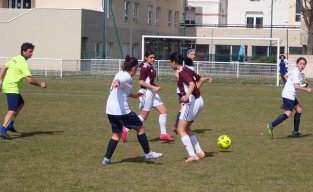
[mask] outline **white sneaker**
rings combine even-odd
[[[150,153],[144,155],[144,159],[147,160],[156,159],[161,157],[164,155],[162,153],[158,153],[156,152],[150,151]]]

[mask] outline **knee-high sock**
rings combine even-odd
[[[189,137],[191,138],[190,139],[196,153],[198,153],[202,151],[201,147],[196,136],[197,135],[193,135]]]
[[[300,121],[301,113],[298,113],[296,112],[294,116],[294,131],[296,132],[300,131],[299,130]]]
[[[150,151],[150,149],[147,137],[145,133],[144,133],[140,135],[137,135],[137,138],[142,147],[143,150],[145,154],[148,154]]]
[[[189,156],[194,156],[196,155],[192,144],[191,141],[190,137],[187,135],[186,135],[182,137],[181,140],[185,147]]]
[[[111,139],[110,140],[108,144],[107,151],[105,155],[105,156],[107,159],[111,159],[112,156],[115,150],[118,143],[118,141]]]
[[[166,126],[167,120],[167,114],[160,114],[159,116],[159,120],[160,130],[161,134],[166,134],[167,133],[166,128],[167,130]]]
[[[274,120],[271,124],[273,128],[275,127],[281,123],[289,117],[285,114],[282,114],[275,119],[277,120]]]

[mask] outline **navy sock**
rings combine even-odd
[[[274,120],[271,124],[273,128],[275,127],[281,123],[289,117],[285,114],[282,114],[275,119],[277,120]]]
[[[300,121],[301,113],[297,113],[297,111],[294,116],[294,132],[298,132],[299,130]]]
[[[9,127],[13,127],[14,125],[14,120],[12,120],[8,126]]]
[[[7,128],[6,128],[3,126],[2,126],[0,131],[3,133],[7,133]]]
[[[111,139],[110,140],[108,144],[107,152],[106,152],[105,156],[107,159],[111,159],[112,156],[118,143],[118,141]]]
[[[137,138],[142,147],[143,150],[145,154],[149,153],[150,151],[150,149],[147,137],[145,133],[144,134],[138,135],[137,134]]]
[[[179,119],[181,112],[177,112],[179,113],[177,114],[175,124],[174,126],[177,130],[178,127]]]

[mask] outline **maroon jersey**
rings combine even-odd
[[[179,79],[177,82],[177,86],[179,90],[182,95],[186,95],[187,91],[188,93],[189,84],[190,82],[194,82],[197,86],[197,82],[200,80],[201,76],[200,76],[195,72],[191,70],[187,67],[182,67],[179,71]],[[192,96],[193,94],[195,98],[199,98],[200,96],[200,91],[198,87],[196,86],[195,85],[194,91],[193,89]]]
[[[156,86],[156,84],[154,84],[154,81],[156,77],[156,72],[153,67],[152,65],[145,63],[144,63],[141,68],[140,71],[140,75],[139,80],[142,80],[149,84],[154,85],[152,86]],[[146,88],[142,86],[141,86],[141,88]]]

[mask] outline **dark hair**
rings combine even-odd
[[[279,60],[280,59],[286,59],[286,56],[282,54],[282,55],[279,56]],[[282,57],[283,57],[284,58],[282,58]]]
[[[190,66],[194,66],[194,64],[192,60],[190,58],[186,57],[187,58],[184,58],[185,65]]]
[[[150,55],[155,55],[155,52],[152,50],[148,50],[147,52],[146,50],[144,57],[148,57]]]
[[[307,60],[303,57],[299,57],[296,61],[297,65],[300,60],[304,60],[305,62],[305,64],[307,64]]]
[[[178,52],[175,52],[171,54],[169,59],[172,63],[174,60],[177,64],[182,65],[183,65],[183,61],[184,59],[182,55]]]
[[[25,42],[27,43],[23,43],[21,46],[21,53],[22,55],[23,51],[26,51],[28,49],[32,49],[33,50],[35,46],[36,45],[34,45],[31,43]]]
[[[128,71],[132,69],[132,68],[137,66],[138,65],[138,61],[137,58],[133,57],[131,57],[128,55],[126,55],[124,63],[123,68],[122,70],[124,71]]]

